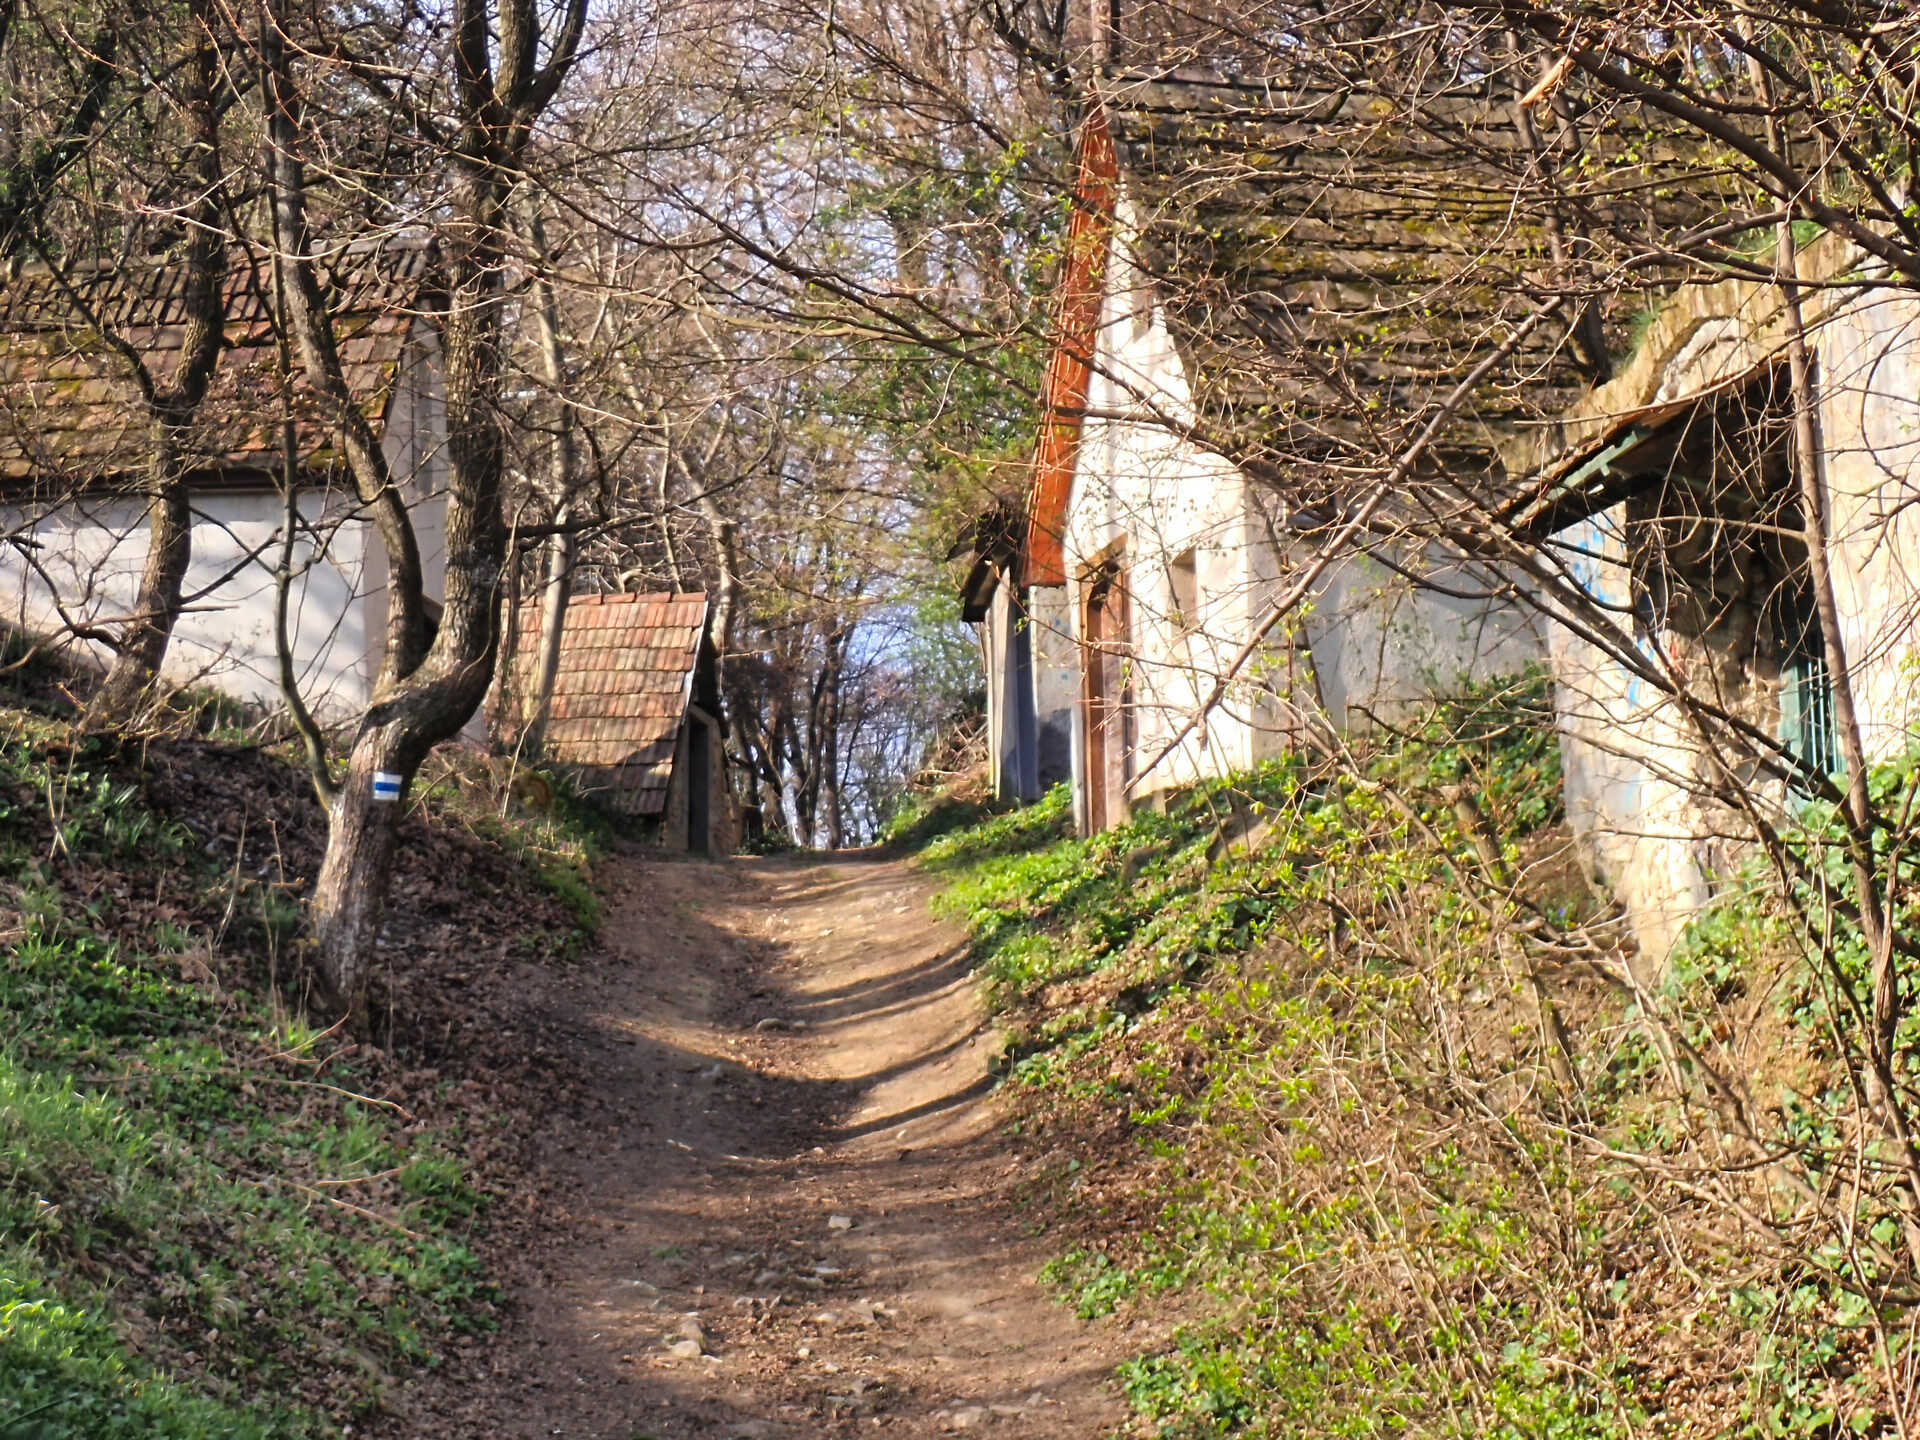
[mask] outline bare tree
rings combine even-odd
[[[180,219],[186,232],[182,281],[184,318],[179,350],[170,375],[156,377],[136,347],[122,340],[115,347],[131,370],[148,413],[152,436],[145,483],[148,526],[147,554],[132,610],[104,681],[88,703],[88,719],[97,725],[123,722],[135,711],[159,674],[182,601],[182,588],[190,564],[192,523],[188,487],[194,460],[190,432],[220,357],[224,323],[226,173],[221,130],[222,99],[218,94],[225,45],[213,0],[192,0],[188,8],[180,103],[191,188]]]
[[[427,751],[465,725],[489,689],[499,636],[498,590],[507,548],[503,500],[504,452],[499,413],[504,376],[501,329],[508,259],[513,247],[512,198],[536,122],[557,95],[577,57],[586,21],[586,0],[574,0],[550,19],[530,0],[460,0],[451,12],[444,53],[445,119],[423,102],[408,115],[423,130],[434,169],[420,181],[444,187],[448,218],[438,234],[446,294],[436,314],[447,418],[446,582],[438,623],[428,616],[418,545],[400,488],[346,380],[310,246],[302,98],[280,13],[263,8],[259,50],[267,88],[276,245],[287,259],[287,321],[309,383],[330,403],[362,502],[372,515],[388,557],[391,592],[386,650],[371,702],[352,735],[344,777],[315,774],[329,805],[329,842],[312,901],[318,978],[332,1000],[352,1012],[361,1005],[398,837],[399,802]],[[378,90],[384,73],[348,67]]]

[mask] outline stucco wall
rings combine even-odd
[[[1533,612],[1497,597],[1500,582],[1482,570],[1448,557],[1436,547],[1416,563],[1394,562],[1426,583],[1421,585],[1370,555],[1359,554],[1336,560],[1318,586],[1305,625],[1326,713],[1343,729],[1363,728],[1371,717],[1393,720],[1431,696],[1456,692],[1463,684],[1517,672],[1546,658],[1544,627]]]
[[[1554,624],[1550,638],[1567,812],[1589,868],[1610,885],[1630,916],[1644,954],[1663,957],[1687,921],[1711,893],[1705,839],[1714,828],[1696,801],[1704,758],[1686,739],[1685,721],[1668,699],[1572,629]],[[1626,615],[1630,601],[1622,504],[1589,519],[1558,536],[1578,583],[1599,600]]]
[[[991,788],[1000,799],[1014,801],[1035,799],[1039,793],[1035,731],[1034,678],[1030,652],[1032,634],[1014,588],[1003,580],[997,584],[979,631],[987,683],[988,744]]]
[[[1069,626],[1076,643],[1082,638],[1087,568],[1118,541],[1127,578],[1134,661],[1130,671],[1139,770],[1158,758],[1248,636],[1270,561],[1258,554],[1268,543],[1251,522],[1247,481],[1231,463],[1179,437],[1146,409],[1157,409],[1178,424],[1193,418],[1191,388],[1167,325],[1142,277],[1117,245],[1110,266],[1065,538]],[[1273,750],[1273,718],[1250,682],[1166,757],[1137,787],[1140,795],[1249,766]],[[1176,603],[1173,562],[1191,553],[1197,602],[1189,615]],[[1124,234],[1132,218],[1123,201],[1119,221]],[[1083,762],[1076,756],[1076,785],[1084,785]]]
[[[177,621],[163,673],[179,684],[206,684],[247,701],[273,706],[279,697],[274,631],[276,601],[273,568],[278,560],[281,499],[272,492],[202,493],[194,499],[193,556],[184,591],[195,598]],[[0,603],[9,622],[42,634],[62,633],[61,607],[77,622],[110,623],[131,611],[147,549],[145,506],[133,498],[81,502],[38,515],[15,508],[0,510],[0,524],[30,531],[39,568],[54,582],[52,589],[10,549],[0,555]],[[309,493],[301,498],[302,515],[332,541],[317,560],[310,540],[296,546],[296,563],[304,567],[289,600],[289,631],[302,684],[324,718],[340,719],[365,701],[369,680],[363,561],[369,535],[362,523],[334,524],[344,509],[341,497]],[[75,642],[104,662],[108,653],[99,645]]]
[[[1193,418],[1192,392],[1182,358],[1146,283],[1117,244],[1110,266],[1065,538],[1068,621],[1074,641],[1082,639],[1087,568],[1117,544],[1130,586],[1137,770],[1155,763],[1307,560],[1267,511],[1275,502],[1225,459],[1181,438],[1168,427]],[[1458,599],[1425,589],[1362,555],[1331,567],[1298,622],[1283,626],[1243,669],[1220,705],[1136,788],[1137,796],[1251,766],[1285,748],[1321,698],[1336,727],[1358,723],[1366,711],[1389,715],[1472,676],[1511,671],[1544,657],[1544,639],[1531,617],[1503,600]],[[1399,559],[1400,567],[1460,589],[1482,590],[1486,582],[1434,556]],[[1197,603],[1187,615],[1176,601],[1175,562],[1191,554]],[[1076,726],[1075,786],[1085,789],[1085,763]],[[1124,234],[1133,216],[1122,201],[1118,225]]]
[[[1920,298],[1894,291],[1834,291],[1816,302],[1811,319],[1836,597],[1864,742],[1872,758],[1903,749],[1918,715],[1912,631],[1920,602],[1920,421]],[[1644,955],[1657,964],[1741,853],[1742,825],[1699,798],[1710,765],[1672,704],[1601,649],[1563,626],[1551,636],[1568,811],[1589,863],[1614,889],[1629,913]],[[1568,420],[1569,439],[1590,439],[1605,417],[1707,391],[1780,355],[1785,340],[1778,291],[1771,286],[1731,282],[1680,294],[1653,324],[1632,364]],[[1580,585],[1606,603],[1624,608],[1631,599],[1621,505],[1564,530],[1555,540]],[[1832,275],[1850,270],[1857,260],[1830,238],[1806,255],[1807,273]],[[1778,690],[1755,701],[1767,705],[1768,724],[1778,722]],[[1762,804],[1782,806],[1785,792],[1761,792]]]
[[[193,500],[192,563],[184,590],[193,599],[176,624],[163,674],[177,684],[207,684],[242,699],[270,706],[280,703],[273,626],[282,500],[271,488],[197,490]],[[347,720],[364,704],[384,644],[386,556],[341,476],[333,489],[312,488],[301,495],[300,511],[308,531],[295,545],[297,573],[290,605],[290,630],[303,692],[322,721]],[[74,621],[109,624],[130,612],[148,547],[144,504],[135,497],[85,498],[54,507],[0,506],[0,533],[30,534],[41,573],[36,573],[13,546],[0,549],[0,613],[16,625],[53,636],[63,632],[62,608]],[[402,362],[383,440],[390,466],[406,488],[430,597],[441,596],[445,571],[444,517],[446,473],[438,356],[430,331],[419,325]],[[104,661],[104,646],[75,641]]]
[[[1073,638],[1067,591],[1064,587],[1031,587],[1026,591],[1036,724],[1036,766],[1038,785],[1043,792],[1073,776],[1074,709],[1077,692],[1078,657]]]

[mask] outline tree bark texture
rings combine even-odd
[[[311,901],[317,956],[315,975],[321,999],[328,1008],[346,1015],[354,1029],[363,1027],[368,969],[377,950],[377,939],[399,843],[399,819],[408,787],[404,782],[396,800],[375,799],[375,776],[382,772],[411,775],[419,760],[406,764],[399,725],[363,725],[350,752],[347,771],[330,805],[328,841]]]
[[[542,375],[556,402],[555,433],[548,457],[547,498],[554,531],[545,544],[538,647],[535,659],[532,704],[521,744],[536,754],[541,749],[549,717],[577,553],[577,538],[571,529],[573,492],[577,477],[577,454],[573,411],[566,398],[567,364],[561,337],[557,297],[551,280],[543,268],[535,271],[532,283],[534,315]],[[543,223],[537,211],[528,208],[527,233],[538,266],[544,267],[547,245]],[[517,624],[517,617],[509,616],[508,624]]]
[[[191,511],[188,484],[192,440],[189,432],[218,364],[224,331],[225,244],[221,231],[220,118],[214,92],[219,58],[212,27],[212,0],[194,0],[189,9],[189,48],[184,101],[191,126],[192,170],[197,197],[190,210],[181,347],[172,375],[159,383],[129,345],[121,351],[137,373],[152,434],[145,488],[149,542],[132,614],[120,635],[116,655],[86,711],[87,724],[102,727],[125,724],[137,714],[160,674],[181,607],[183,586],[191,561]]]
[[[576,539],[571,530],[561,529],[549,537],[544,548],[544,572],[542,577],[540,623],[535,661],[532,711],[523,736],[523,745],[536,754],[543,745],[557,675],[577,548]],[[555,525],[566,526],[572,512],[563,506],[554,512]]]

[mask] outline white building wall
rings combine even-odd
[[[241,699],[270,706],[279,704],[274,572],[280,557],[281,496],[273,489],[197,490],[193,497],[192,562],[183,593],[192,598],[176,623],[163,674],[175,684],[205,684]],[[309,489],[299,499],[305,527],[295,546],[296,579],[289,604],[289,630],[303,693],[324,722],[347,721],[364,705],[383,650],[386,603],[385,551],[371,526],[362,521],[342,469],[329,490]],[[72,623],[112,627],[131,611],[147,551],[146,507],[138,497],[102,496],[50,507],[0,505],[0,537],[18,535],[29,543],[36,565],[29,565],[17,546],[0,547],[0,619],[30,631],[57,637]],[[445,571],[445,428],[437,347],[429,328],[417,325],[397,376],[382,442],[390,465],[406,491],[430,597],[441,596]],[[109,654],[97,642],[72,642],[103,664]]]
[[[280,551],[281,497],[271,491],[199,493],[193,500],[192,561],[184,589],[190,603],[176,623],[163,674],[175,684],[204,684],[249,702],[278,704],[274,573]],[[31,572],[14,549],[0,562],[0,599],[6,622],[32,632],[58,636],[66,629],[61,612],[76,623],[111,627],[132,611],[147,550],[146,507],[136,498],[105,498],[35,514],[17,506],[0,510],[0,526],[30,535],[39,569]],[[320,712],[340,719],[365,702],[371,678],[367,664],[367,619],[363,579],[368,526],[340,520],[347,509],[340,496],[309,493],[300,499],[305,522],[329,539],[322,555],[307,537],[296,545],[297,578],[289,600],[289,635],[302,684]],[[110,657],[102,645],[74,642],[102,664]]]
[[[1832,312],[1815,318],[1812,333],[1835,590],[1863,738],[1870,758],[1886,758],[1905,748],[1920,713],[1913,628],[1920,613],[1920,483],[1920,297],[1891,291],[1840,294]],[[1566,627],[1553,626],[1551,638],[1568,815],[1592,868],[1612,887],[1629,914],[1644,955],[1656,965],[1739,858],[1741,825],[1700,800],[1711,767],[1675,706],[1606,652]],[[1602,416],[1704,392],[1780,355],[1783,342],[1777,290],[1770,286],[1733,282],[1682,293],[1652,327],[1632,366],[1582,408]],[[1563,530],[1556,539],[1576,581],[1619,611],[1624,638],[1630,596],[1622,505]],[[1848,266],[1847,253],[1827,240],[1808,259],[1823,274]]]
[[[1134,661],[1131,671],[1138,770],[1152,764],[1182,727],[1245,640],[1264,567],[1256,551],[1266,543],[1249,523],[1248,481],[1230,462],[1179,437],[1153,410],[1178,425],[1194,418],[1191,389],[1170,331],[1143,278],[1117,245],[1110,262],[1064,545],[1072,637],[1083,640],[1085,578],[1090,567],[1118,541],[1128,582]],[[1136,796],[1248,767],[1273,750],[1272,739],[1260,730],[1261,709],[1249,696],[1217,711],[1141,780]],[[1175,603],[1173,563],[1191,553],[1197,603],[1188,615]],[[1119,226],[1124,234],[1132,218],[1122,201]]]
[[[1517,672],[1546,658],[1544,628],[1532,612],[1503,598],[1496,578],[1433,547],[1414,567],[1395,557],[1399,570],[1366,553],[1344,557],[1330,566],[1317,589],[1304,626],[1314,658],[1321,701],[1336,725],[1344,729],[1364,728],[1372,718],[1396,719],[1429,697],[1458,692],[1463,685]]]
[[[997,583],[979,632],[987,685],[988,746],[991,784],[996,796],[1004,800],[1029,800],[1037,798],[1038,789],[1033,740],[1032,670],[1027,651],[1029,636],[1014,588],[1003,580]]]
[[[1688,740],[1684,716],[1661,692],[1569,627],[1550,626],[1550,664],[1554,675],[1567,813],[1591,869],[1607,880],[1631,918],[1643,952],[1662,956],[1712,891],[1706,837],[1714,831],[1694,801],[1704,777],[1704,758]],[[1599,514],[1556,536],[1563,559],[1582,588],[1623,617],[1631,614],[1624,503]]]
[[[1821,398],[1819,418],[1833,549],[1833,572],[1846,652],[1856,672],[1855,686],[1865,745],[1871,757],[1882,758],[1904,750],[1920,714],[1920,669],[1916,669],[1914,635],[1920,612],[1920,381],[1920,295],[1899,291],[1870,294],[1819,325],[1813,338]]]
[[[1034,702],[1037,722],[1036,751],[1037,781],[1043,792],[1074,775],[1074,717],[1078,691],[1078,665],[1068,593],[1065,587],[1029,587],[1026,593]]]
[[[1266,511],[1277,499],[1261,494],[1233,464],[1173,433],[1195,417],[1191,386],[1170,330],[1143,276],[1116,244],[1110,263],[1064,546],[1073,638],[1078,642],[1085,622],[1083,576],[1118,541],[1131,587],[1137,770],[1152,764],[1194,713],[1312,553],[1309,544],[1287,542]],[[1136,787],[1136,796],[1251,767],[1285,749],[1298,733],[1304,711],[1321,706],[1340,729],[1364,722],[1367,713],[1390,715],[1471,678],[1514,672],[1545,657],[1545,640],[1532,616],[1504,599],[1458,599],[1420,587],[1376,561],[1357,555],[1330,567],[1298,621],[1288,621],[1240,672],[1223,701]],[[1420,561],[1418,572],[1455,590],[1489,592],[1488,582],[1435,554]],[[1179,615],[1174,596],[1173,563],[1191,552],[1199,603],[1195,615]],[[1117,222],[1125,234],[1133,218],[1123,199]],[[1076,753],[1074,775],[1084,781],[1084,763]]]

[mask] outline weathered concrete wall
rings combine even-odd
[[[1136,797],[1252,765],[1276,749],[1280,732],[1266,695],[1251,676],[1215,714],[1159,759],[1249,635],[1271,566],[1268,543],[1250,512],[1248,484],[1234,465],[1171,432],[1148,408],[1181,423],[1193,418],[1192,389],[1167,324],[1144,278],[1117,244],[1112,255],[1065,539],[1068,622],[1076,644],[1083,638],[1087,568],[1117,545],[1126,574],[1131,634],[1136,773],[1160,760],[1136,788]],[[1075,788],[1085,787],[1084,736],[1076,736]],[[1119,228],[1125,234],[1132,218],[1123,202]]]
[[[279,699],[273,568],[279,559],[280,497],[272,492],[220,492],[196,496],[192,561],[183,593],[198,597],[178,619],[163,671],[176,684],[204,684],[249,702],[275,706]],[[132,610],[148,546],[144,504],[133,498],[76,502],[44,514],[0,509],[0,525],[29,531],[40,572],[30,571],[14,550],[0,552],[0,604],[9,623],[49,636],[63,632],[62,608],[74,622],[109,625]],[[342,497],[307,494],[300,501],[304,518],[332,540],[320,558],[306,539],[296,546],[296,563],[305,567],[290,595],[289,631],[301,683],[323,719],[342,719],[364,703],[372,677],[368,655],[371,620],[365,580],[369,527],[355,521],[336,525],[346,507]],[[106,649],[90,642],[73,642],[105,662]]]
[[[1701,840],[1712,830],[1696,801],[1705,758],[1687,740],[1683,715],[1660,692],[1568,627],[1550,626],[1550,661],[1554,676],[1567,812],[1589,869],[1609,883],[1629,914],[1644,954],[1664,955],[1690,917],[1711,894]],[[1595,597],[1625,616],[1631,601],[1623,527],[1624,505],[1618,505],[1560,535],[1578,581]]]
[[[979,633],[987,682],[988,743],[991,787],[1000,799],[1011,801],[1033,800],[1040,794],[1030,629],[1016,590],[1003,579],[996,587]]]
[[[1395,562],[1437,588],[1426,588],[1367,554],[1345,557],[1332,565],[1318,587],[1305,623],[1323,705],[1337,727],[1350,730],[1364,728],[1372,717],[1395,720],[1430,697],[1454,693],[1465,684],[1516,673],[1547,658],[1545,631],[1535,614],[1498,597],[1499,582],[1480,569],[1449,558],[1436,549],[1417,563]]]
[[[1918,716],[1912,631],[1920,603],[1920,519],[1912,509],[1920,483],[1920,298],[1894,290],[1835,289],[1818,297],[1810,313],[1835,585],[1851,679],[1870,758],[1902,750]],[[1599,646],[1557,625],[1551,639],[1569,816],[1592,869],[1612,886],[1627,909],[1645,955],[1657,963],[1739,857],[1741,825],[1700,798],[1712,766],[1674,704]],[[1628,368],[1594,393],[1544,447],[1590,443],[1620,415],[1713,390],[1784,354],[1785,335],[1779,294],[1771,285],[1730,282],[1683,292],[1657,318]],[[1656,657],[1626,626],[1630,587],[1623,506],[1614,506],[1555,537],[1576,581],[1619,612],[1619,642]],[[1753,674],[1739,707],[1763,727],[1779,725],[1778,675]],[[1830,237],[1803,255],[1803,273],[1820,277],[1857,272],[1858,257]],[[1688,651],[1663,634],[1662,649],[1686,659]],[[1762,804],[1784,806],[1784,793],[1765,792]]]

